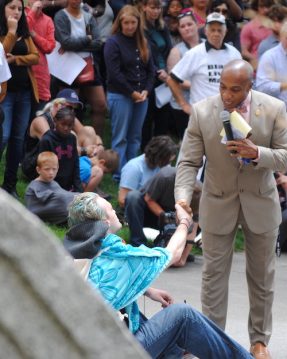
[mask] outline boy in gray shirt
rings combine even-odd
[[[55,224],[65,223],[68,215],[68,205],[78,193],[66,191],[54,180],[57,174],[59,166],[57,155],[52,152],[46,151],[40,153],[37,159],[37,165],[36,169],[39,176],[28,185],[25,195],[25,202],[27,207],[31,212],[40,217],[44,221]]]

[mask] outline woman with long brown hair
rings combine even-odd
[[[143,128],[142,141],[142,151],[153,136],[165,135],[169,132],[170,116],[170,105],[166,104],[159,109],[156,104],[155,88],[165,83],[168,77],[167,66],[167,58],[172,47],[170,33],[163,19],[163,4],[162,0],[142,0],[141,3],[142,4],[141,9],[144,22],[145,35],[148,41],[151,51],[152,56],[156,69],[156,73],[154,87],[149,98],[149,104],[145,121]]]
[[[135,6],[125,5],[120,11],[112,27],[112,35],[106,42],[104,53],[107,70],[107,98],[111,121],[112,135],[112,149],[118,152],[120,160],[118,172],[114,176],[115,181],[120,179],[120,171],[124,164],[131,159],[137,156],[140,146],[142,128],[146,113],[148,104],[147,99],[148,95],[152,89],[155,73],[153,64],[146,38],[145,40],[140,14]]]
[[[0,159],[6,147],[6,160],[4,176],[2,188],[16,198],[18,198],[16,187],[18,178],[17,175],[19,164],[22,158],[25,135],[29,122],[32,97],[38,102],[38,91],[36,81],[31,67],[39,62],[39,55],[37,50],[30,35],[24,11],[24,5],[23,0],[5,0],[0,2],[0,41],[3,46],[12,76],[7,82],[2,83],[2,91],[0,97],[1,106],[3,110],[5,117],[3,124],[3,139],[0,151]]]

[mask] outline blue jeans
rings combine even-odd
[[[187,304],[173,304],[155,314],[150,320],[142,320],[139,330],[135,334],[136,338],[152,358],[159,358],[178,359],[183,356],[183,350],[191,353],[201,359],[251,359],[254,357],[205,316]]]
[[[111,120],[112,140],[112,149],[116,151],[119,155],[119,168],[115,175],[119,178],[122,167],[131,159],[137,156],[140,148],[143,123],[147,112],[148,101],[146,99],[144,102],[136,103],[130,98],[122,94],[107,92],[107,99]]]
[[[157,229],[158,227],[158,219],[148,208],[144,199],[144,194],[137,190],[133,190],[128,192],[125,201],[125,216],[127,221],[129,225],[130,235],[130,244],[134,246],[139,246],[142,244],[146,244],[147,240],[144,234],[143,229],[144,226],[151,227]]]
[[[4,121],[4,113],[0,105],[0,149],[2,148],[2,144],[3,130],[2,125]]]
[[[9,192],[15,190],[17,179],[17,173],[19,165],[22,159],[25,135],[29,122],[31,106],[31,91],[25,90],[26,91],[12,92],[7,92],[6,96],[1,104],[5,116],[3,124],[3,137],[1,149],[1,155],[7,145],[6,158],[6,163],[3,187]]]

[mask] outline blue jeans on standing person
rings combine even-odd
[[[22,159],[25,136],[29,122],[31,106],[31,90],[22,90],[17,92],[7,92],[6,96],[1,104],[5,116],[3,124],[3,136],[1,150],[1,156],[6,146],[7,146],[6,157],[6,164],[4,176],[4,181],[2,186],[7,192],[12,193],[16,191],[17,175],[19,164]]]
[[[220,328],[197,310],[186,304],[173,304],[162,310],[161,310],[148,320],[141,318],[140,326],[139,330],[135,333],[135,337],[152,358],[179,359],[183,357],[183,352],[186,351],[201,359],[250,359],[254,358],[244,348],[231,338]]]
[[[2,142],[3,132],[2,125],[4,121],[4,113],[0,105],[0,150],[2,147]]]
[[[112,135],[112,149],[116,151],[119,155],[119,167],[114,176],[115,180],[120,180],[120,173],[123,166],[131,159],[137,156],[139,151],[141,142],[142,128],[146,114],[148,105],[148,101],[146,100],[142,102],[136,103],[129,97],[121,94],[108,92],[107,97],[108,106],[110,114]]]

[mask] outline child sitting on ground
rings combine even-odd
[[[80,178],[85,192],[94,192],[99,185],[105,173],[112,173],[118,168],[119,162],[119,157],[117,152],[113,150],[109,149],[110,150],[104,150],[100,152],[95,156],[90,158],[86,156],[80,156]]]
[[[59,169],[55,179],[61,187],[69,191],[77,192],[81,192],[83,191],[80,179],[79,168],[79,159],[77,149],[76,137],[71,132],[73,128],[75,120],[75,115],[74,110],[68,107],[64,107],[59,109],[54,118],[55,128],[46,132],[41,139],[39,143],[39,153],[46,151],[54,152],[57,156],[59,161]]]
[[[39,176],[28,185],[25,195],[25,202],[28,209],[44,221],[55,224],[60,224],[66,222],[68,214],[68,206],[72,201],[77,193],[64,190],[54,179],[57,174],[59,166],[57,155],[52,152],[46,151],[39,154],[37,160],[37,165],[36,169]]]

